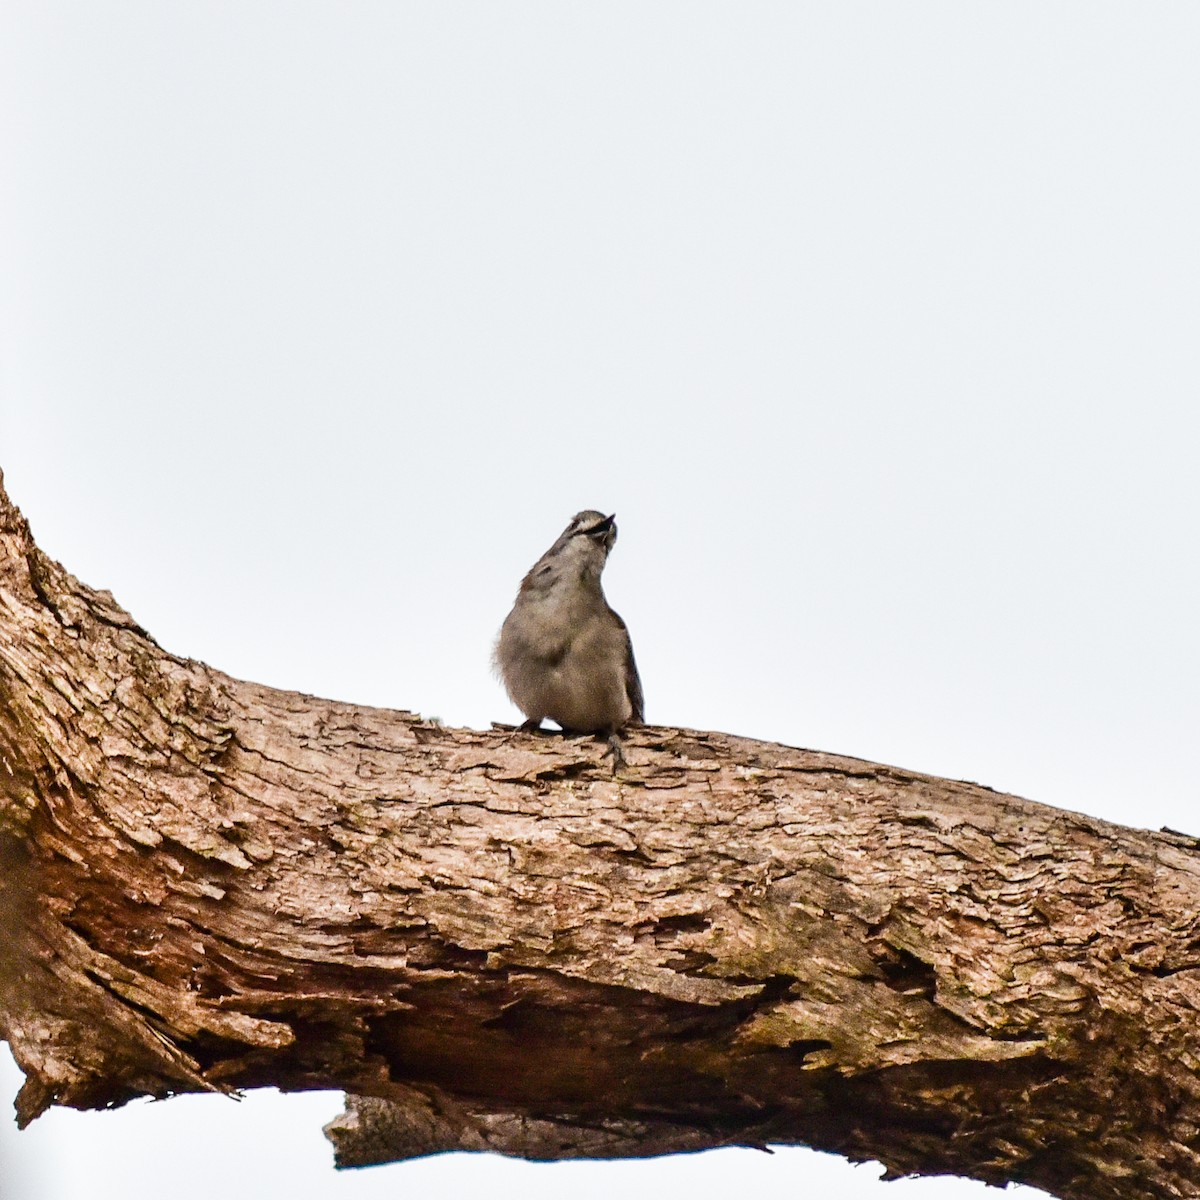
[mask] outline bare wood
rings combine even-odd
[[[512,732],[445,729],[408,714],[335,703],[246,683],[163,651],[107,594],[87,588],[42,554],[0,485],[0,1029],[28,1078],[17,1101],[23,1124],[54,1103],[86,1108],[198,1089],[340,1087],[355,1095],[329,1131],[344,1166],[461,1147],[547,1158],[644,1155],[722,1145],[805,1144],[884,1162],[892,1174],[956,1173],[993,1182],[1024,1181],[1069,1198],[1175,1197],[1200,1194],[1200,894],[1196,840],[1122,828],[961,783],[719,734],[647,726],[628,739],[629,768],[614,781],[601,743]]]

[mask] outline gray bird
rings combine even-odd
[[[577,514],[559,537],[523,578],[515,603],[500,631],[494,654],[495,665],[512,701],[528,718],[523,728],[535,729],[548,717],[567,731],[608,735],[615,767],[624,761],[616,735],[627,723],[644,721],[642,688],[627,627],[607,603],[600,583],[601,572],[618,535],[613,516],[590,509]]]

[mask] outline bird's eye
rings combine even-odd
[[[606,517],[591,525],[578,530],[597,541],[606,540],[615,530],[612,516]]]

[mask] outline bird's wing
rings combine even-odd
[[[625,642],[625,680],[627,695],[631,705],[631,720],[637,723],[644,723],[644,698],[642,686],[634,655],[632,644],[627,627],[618,614],[613,613],[624,634]]]

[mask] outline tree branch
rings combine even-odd
[[[108,595],[85,587],[40,552],[0,484],[0,1029],[27,1077],[16,1104],[23,1124],[54,1103],[86,1108],[191,1090],[344,1088],[349,1111],[328,1129],[344,1166],[462,1147],[542,1158],[633,1156],[727,1145],[805,1144],[883,1163],[893,1175],[953,1172],[994,1183],[1024,1181],[1066,1198],[1179,1197],[1200,1191],[1200,892],[1195,839],[1126,829],[961,783],[715,733],[646,726],[628,737],[629,768],[613,780],[601,745],[586,739],[443,728],[412,715],[326,701],[246,683],[163,651]]]

